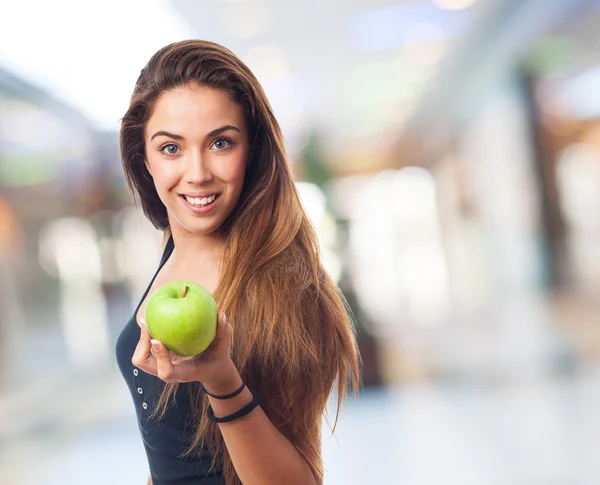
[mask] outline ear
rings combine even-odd
[[[145,159],[144,163],[147,170],[150,176],[153,177],[149,162],[147,161],[149,160]]]

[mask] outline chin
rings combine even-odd
[[[217,224],[201,225],[191,223],[181,227],[185,230],[191,234],[198,236],[207,236],[215,233],[221,228],[221,223]]]
[[[193,235],[198,236],[206,236],[215,235],[219,230],[220,226],[217,226],[219,227],[208,229],[193,229],[190,231]]]

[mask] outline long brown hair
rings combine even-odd
[[[275,426],[285,435],[304,457],[317,478],[322,481],[321,428],[329,397],[337,387],[337,408],[333,431],[339,415],[341,404],[351,387],[356,393],[360,384],[359,359],[351,313],[342,294],[322,265],[316,234],[303,208],[286,158],[282,133],[262,87],[247,66],[226,48],[214,43],[198,40],[188,40],[168,45],[155,53],[139,75],[128,110],[122,120],[120,135],[122,162],[129,187],[150,220],[158,229],[168,230],[167,211],[159,198],[145,165],[144,130],[158,96],[163,92],[192,82],[223,90],[242,107],[249,128],[250,156],[243,189],[237,207],[224,223],[226,243],[219,283],[214,295],[220,309],[225,312],[234,329],[232,357],[242,377],[261,397],[261,406]],[[197,431],[189,452],[208,447],[214,456],[213,464],[221,461],[227,485],[240,484],[217,426],[206,418],[207,398],[195,387],[191,397]],[[166,384],[156,409],[162,416],[177,388],[177,384]]]

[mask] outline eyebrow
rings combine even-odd
[[[233,130],[239,132],[241,130],[235,126],[231,125],[225,125],[213,130],[207,134],[207,137],[212,137],[229,130]],[[161,130],[153,134],[151,138],[151,142],[155,138],[159,136],[166,136],[178,140],[182,140],[185,138],[180,135]]]

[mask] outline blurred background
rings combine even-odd
[[[334,0],[106,1],[101,2],[2,0],[0,39],[0,484],[145,484],[147,466],[129,394],[115,364],[114,343],[158,265],[160,236],[133,205],[121,171],[116,132],[139,72],[152,53],[169,42],[200,37],[228,46],[248,64],[263,84],[285,133],[289,155],[305,205],[321,237],[324,262],[348,298],[357,319],[364,372],[360,395],[346,403],[334,437],[324,421],[326,484],[481,485],[597,485],[600,479],[600,134],[600,0]]]

